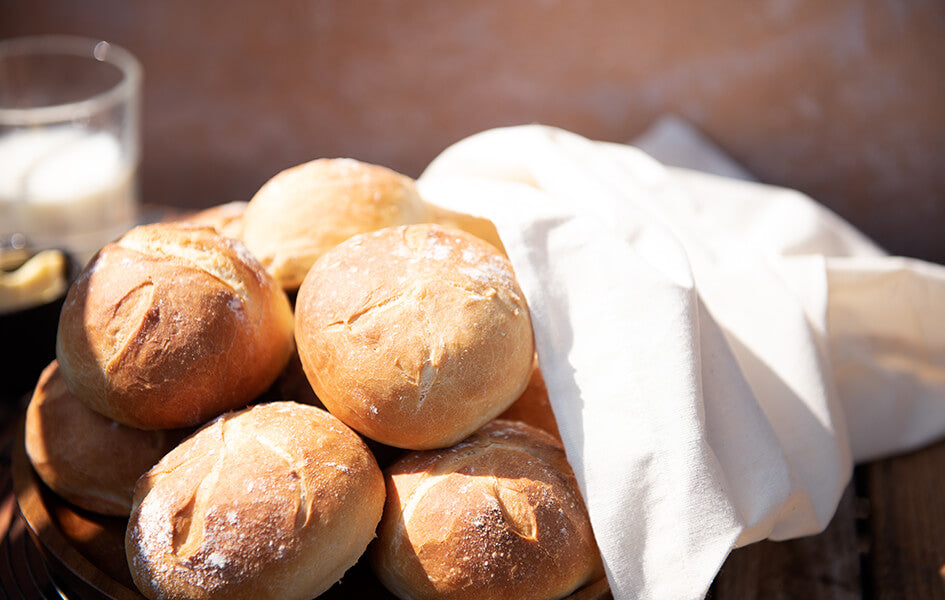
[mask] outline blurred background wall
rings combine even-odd
[[[197,208],[250,197],[263,182],[283,168],[321,156],[347,156],[380,163],[414,176],[446,146],[472,133],[495,126],[537,122],[559,126],[596,139],[627,142],[662,114],[673,113],[690,121],[765,182],[798,188],[829,206],[894,253],[945,262],[945,5],[935,0],[778,0],[734,1],[554,0],[453,1],[431,0],[279,0],[259,2],[216,0],[0,0],[0,38],[43,33],[70,33],[99,37],[126,47],[138,56],[145,70],[143,134],[142,195],[145,202]]]

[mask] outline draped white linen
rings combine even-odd
[[[455,144],[434,160],[419,180],[421,194],[432,203],[493,220],[531,307],[539,359],[567,453],[585,497],[615,598],[702,598],[731,548],[766,538],[783,539],[817,533],[828,524],[851,474],[853,463],[922,445],[945,431],[945,267],[888,256],[843,220],[799,192],[665,165],[633,146],[591,141],[560,129],[531,125],[486,131]],[[677,127],[675,136],[655,135],[640,142],[669,161],[674,154],[736,177],[744,173]]]

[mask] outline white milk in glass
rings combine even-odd
[[[21,233],[36,247],[55,247],[67,249],[83,264],[103,245],[117,237],[133,225],[136,215],[136,193],[133,161],[124,156],[118,139],[106,132],[99,131],[91,132],[73,124],[47,128],[21,129],[0,136],[0,233]]]

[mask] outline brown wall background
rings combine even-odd
[[[626,142],[661,114],[676,113],[694,123],[765,182],[799,188],[835,210],[894,253],[945,262],[945,3],[932,0],[834,0],[678,1],[430,0],[282,0],[263,2],[212,0],[0,0],[0,38],[39,33],[71,33],[100,37],[129,48],[145,67],[142,190],[144,201],[196,208],[250,197],[265,180],[283,168],[320,156],[348,156],[383,164],[414,176],[446,146],[474,132],[495,126],[536,122],[556,125],[596,139]]]

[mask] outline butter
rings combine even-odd
[[[65,255],[60,250],[45,250],[36,254],[12,272],[0,272],[0,315],[48,303],[60,297],[65,293],[67,286],[66,269],[67,263]]]

